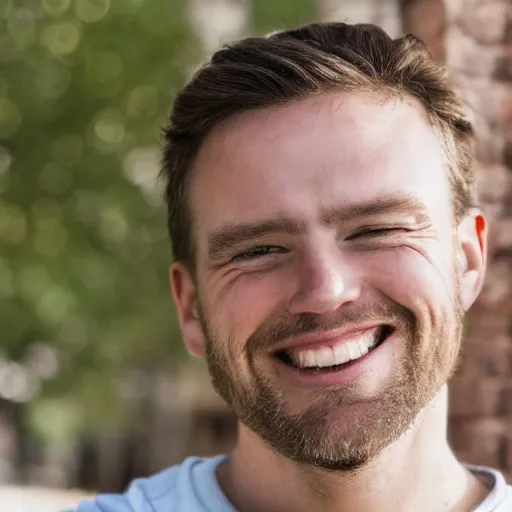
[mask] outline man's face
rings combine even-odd
[[[373,458],[407,429],[423,407],[429,403],[453,371],[459,349],[463,308],[460,292],[461,273],[457,238],[452,218],[451,195],[442,149],[419,106],[412,101],[377,101],[366,95],[339,93],[319,96],[282,107],[246,113],[217,127],[205,141],[198,156],[190,186],[190,199],[197,258],[196,276],[185,278],[183,268],[174,271],[173,286],[187,346],[196,356],[205,352],[214,385],[241,421],[282,454],[297,461],[331,469],[355,469]]]

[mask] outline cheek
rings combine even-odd
[[[213,325],[220,327],[222,336],[238,342],[245,340],[273,314],[278,310],[281,303],[284,290],[282,280],[277,273],[271,274],[254,274],[239,275],[226,284],[217,287],[211,286],[210,290],[217,289],[212,293],[210,293],[209,316],[213,321]]]
[[[405,247],[389,253],[380,253],[367,268],[371,268],[371,273],[367,274],[367,278],[373,287],[411,311],[420,322],[426,311],[442,313],[441,311],[454,305],[456,289],[453,268],[453,264],[450,260],[450,256],[434,249],[427,251],[417,247]]]

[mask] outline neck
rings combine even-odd
[[[276,453],[255,433],[241,425],[237,445],[231,458],[218,468],[218,476],[220,484],[226,494],[240,512],[256,512],[264,510],[270,512],[323,510],[327,512],[390,510],[401,512],[413,510],[417,512],[464,512],[472,510],[481,502],[488,490],[456,460],[446,440],[447,390],[445,386],[429,405],[420,413],[413,426],[375,460],[356,472],[330,472],[298,464]]]

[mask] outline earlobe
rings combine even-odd
[[[467,311],[473,304],[480,293],[483,286],[487,261],[487,225],[485,219],[480,212],[468,214],[459,225],[458,236],[462,252],[461,285],[461,291],[464,310]]]
[[[177,309],[178,319],[183,336],[185,345],[189,353],[195,357],[204,357],[205,353],[205,341],[204,334],[200,318],[197,297],[197,289],[193,279],[188,269],[181,262],[175,262],[170,268],[169,275],[171,290]]]

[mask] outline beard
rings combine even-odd
[[[312,313],[305,313],[295,316],[282,316],[268,321],[254,332],[246,341],[242,354],[234,354],[232,340],[221,340],[202,309],[200,316],[206,340],[206,358],[213,386],[239,420],[266,442],[274,451],[299,463],[331,471],[355,471],[368,464],[410,428],[421,410],[427,406],[455,371],[461,342],[463,311],[458,293],[452,311],[446,311],[435,327],[431,325],[420,326],[412,312],[393,301],[354,308],[342,307],[335,317],[326,318]],[[394,334],[405,347],[405,357],[398,359],[389,383],[374,397],[362,398],[355,384],[318,390],[305,409],[295,413],[290,410],[288,397],[278,385],[266,376],[255,363],[258,356],[269,357],[269,351],[290,337],[311,333],[317,333],[350,325],[375,322],[393,326]],[[247,360],[251,378],[237,366],[237,361]],[[431,315],[426,311],[424,317],[432,321]]]

